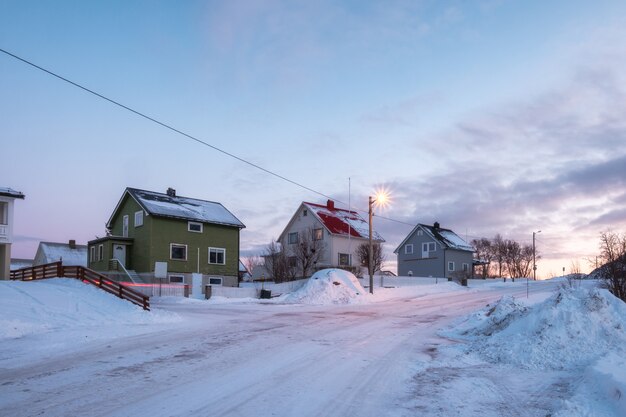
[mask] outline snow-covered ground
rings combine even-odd
[[[589,289],[595,282],[584,282],[584,288],[558,292],[566,281],[530,282],[530,296],[526,298],[526,282],[486,282],[467,288],[448,282],[428,285],[376,288],[373,297],[352,277],[340,271],[323,271],[298,291],[271,300],[152,298],[151,313],[72,279],[58,279],[33,282],[0,282],[0,415],[23,416],[129,416],[604,416],[626,416],[625,307],[604,290]]]

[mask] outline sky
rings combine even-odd
[[[280,233],[302,201],[324,203],[329,195],[345,208],[367,209],[367,197],[383,187],[390,193],[391,203],[374,217],[374,227],[384,238],[389,268],[394,268],[394,250],[416,223],[439,223],[469,240],[497,234],[529,245],[536,230],[539,277],[559,275],[577,262],[585,272],[597,254],[600,231],[626,232],[626,3],[621,1],[329,1],[112,1],[108,2],[1,0],[0,5],[0,48],[23,58],[242,159],[306,187],[299,187],[140,117],[0,52],[0,184],[23,192],[27,198],[16,202],[14,257],[34,257],[38,242],[77,240],[80,244],[105,234],[105,224],[126,186],[164,192],[170,186],[180,195],[220,202],[246,225],[241,235],[242,256],[258,254]]]

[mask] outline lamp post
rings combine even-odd
[[[369,278],[370,294],[373,294],[373,241],[372,237],[373,231],[372,227],[373,213],[373,207],[374,203],[382,206],[386,204],[389,198],[384,190],[377,192],[376,197],[369,196],[368,203],[369,225],[369,243],[368,266]]]
[[[374,200],[372,196],[369,196],[368,205],[369,211],[368,209],[369,215],[369,245],[368,262],[369,282],[369,286],[370,294],[373,294],[373,255],[372,232],[372,226],[373,210],[373,206]]]
[[[536,268],[537,270],[536,263],[536,256],[535,235],[542,232],[540,230],[536,232],[533,232],[533,280],[536,281]]]

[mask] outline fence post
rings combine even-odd
[[[62,268],[62,263],[63,262],[59,261],[56,266],[57,266],[57,277],[63,277],[64,275],[63,266]]]

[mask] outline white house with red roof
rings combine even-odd
[[[322,254],[313,269],[337,267],[360,267],[356,252],[358,246],[369,241],[369,224],[355,211],[337,208],[332,200],[328,200],[326,206],[303,201],[281,234],[278,239],[288,256],[292,253],[295,245],[299,244],[305,233],[312,233],[313,240],[321,240],[321,246]],[[377,232],[373,231],[373,241],[383,243],[384,239]]]

